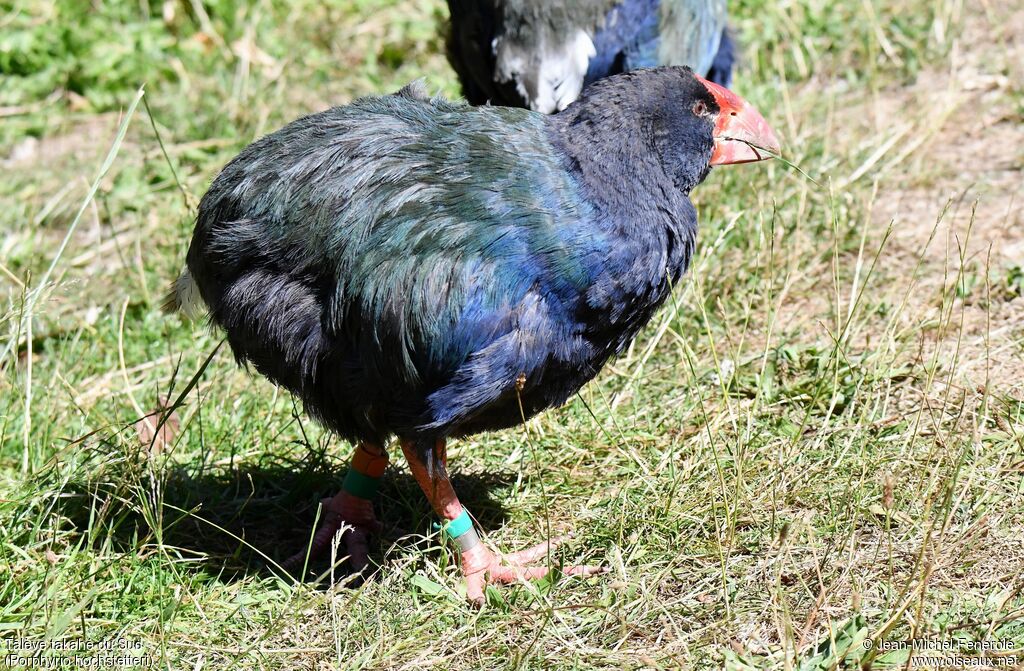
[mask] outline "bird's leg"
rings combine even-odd
[[[461,547],[461,569],[466,582],[468,601],[479,606],[484,604],[484,587],[490,583],[509,583],[545,577],[551,568],[545,566],[529,566],[545,556],[570,536],[561,536],[522,551],[510,554],[494,553],[481,542],[465,508],[460,503],[448,479],[445,441],[441,438],[434,447],[434,467],[428,471],[420,450],[414,441],[402,441],[402,448],[414,476],[442,522],[445,533]],[[572,566],[561,569],[565,575],[592,575],[605,572],[605,568],[589,566]]]
[[[342,537],[351,568],[358,573],[368,564],[368,535],[380,531],[381,525],[374,514],[372,500],[376,494],[379,481],[389,461],[386,452],[379,446],[364,442],[357,447],[342,485],[342,491],[330,499],[324,499],[322,505],[321,526],[314,536],[307,551],[300,552],[287,560],[284,565],[288,570],[301,569],[308,559],[322,555],[329,549],[334,538],[344,524],[346,528]]]

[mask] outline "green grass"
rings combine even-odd
[[[968,186],[955,180],[961,167],[946,151],[971,109],[942,79],[966,52],[982,54],[982,73],[1008,76],[998,56],[1013,25],[994,4],[972,17],[959,0],[869,0],[859,3],[737,1],[732,6],[744,54],[736,86],[784,135],[785,153],[809,178],[779,162],[715,171],[696,194],[702,223],[699,256],[672,300],[630,349],[568,405],[514,430],[459,442],[451,447],[455,486],[496,547],[515,550],[559,529],[578,534],[559,556],[567,562],[605,563],[610,575],[493,589],[482,612],[464,606],[453,555],[432,529],[429,507],[399,458],[384,479],[378,511],[386,526],[371,555],[380,569],[362,584],[297,583],[268,569],[304,544],[320,498],[337,490],[349,449],[308,420],[290,395],[236,368],[225,347],[215,354],[178,411],[179,429],[165,450],[150,452],[133,423],[186,389],[220,340],[216,332],[158,313],[160,295],[181,267],[197,201],[219,168],[248,142],[301,114],[426,77],[430,88],[457,96],[457,83],[442,54],[445,5],[435,0],[294,2],[17,0],[0,4],[0,400],[0,637],[38,641],[123,639],[166,669],[553,668],[565,669],[788,668],[903,668],[900,653],[867,654],[862,640],[1009,639],[1024,647],[1024,406],[1021,265],[1001,252],[1021,242],[1011,206],[1019,183],[985,171]],[[1021,119],[1020,90],[1012,85],[983,90],[985,110],[1007,110],[989,131],[995,139]],[[976,40],[976,22],[1000,28]],[[146,103],[129,108],[143,85]]]

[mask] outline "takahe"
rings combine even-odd
[[[340,493],[326,504],[324,524],[312,541],[311,553],[323,553],[342,523],[354,527],[343,538],[354,569],[367,564],[367,534],[378,526],[371,502],[385,465],[387,440],[396,435],[415,478],[459,547],[469,600],[481,602],[485,584],[543,575],[547,569],[527,566],[547,551],[547,543],[515,555],[494,554],[482,544],[449,482],[445,446],[449,438],[510,427],[563,402],[597,374],[609,358],[624,350],[664,301],[692,259],[698,218],[688,195],[715,165],[762,160],[779,145],[764,119],[739,96],[680,67],[664,67],[612,76],[595,84],[563,112],[551,116],[518,108],[473,107],[426,96],[417,82],[392,95],[364,99],[300,119],[250,145],[224,168],[202,200],[185,270],[169,295],[169,307],[191,310],[204,303],[213,322],[223,328],[236,357],[302,398],[307,411],[332,431],[359,444]],[[573,566],[567,574],[590,574],[598,569]]]
[[[662,65],[686,65],[722,86],[729,87],[735,54],[733,43],[726,25],[727,13],[726,0],[448,0],[451,18],[448,39],[448,58],[461,80],[465,97],[472,103],[524,107],[547,113],[562,110],[576,99],[584,86],[604,77],[640,68]]]

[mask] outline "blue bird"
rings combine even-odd
[[[541,411],[564,403],[627,346],[661,306],[691,261],[698,219],[688,194],[707,177],[712,166],[762,160],[779,145],[763,117],[738,96],[678,66],[633,71],[598,81],[563,111],[552,116],[517,108],[469,106],[426,96],[419,82],[389,96],[365,98],[297,120],[248,146],[223,169],[201,201],[186,268],[168,296],[167,309],[207,313],[225,333],[236,358],[300,397],[307,411],[329,429],[359,445],[339,494],[326,504],[323,525],[312,540],[309,554],[323,553],[343,523],[350,564],[357,570],[367,565],[367,536],[378,528],[371,501],[388,460],[384,447],[396,435],[413,474],[461,552],[468,599],[480,604],[485,584],[542,576],[547,569],[528,565],[549,551],[547,542],[518,554],[498,555],[483,545],[447,478],[446,440],[517,425]],[[597,567],[570,567],[565,573],[589,576]],[[306,556],[299,554],[289,564],[301,567]]]
[[[548,114],[563,109],[577,98],[583,88],[602,78],[631,70],[666,65],[685,65],[723,87],[729,87],[735,58],[734,45],[727,24],[727,0],[448,0],[451,19],[447,44],[448,58],[461,80],[464,95],[471,104],[525,107]]]

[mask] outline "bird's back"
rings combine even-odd
[[[727,0],[625,0],[612,7],[594,34],[595,56],[591,59],[586,78],[587,84],[605,77],[640,68],[650,68],[662,65],[684,65],[724,86],[728,87],[734,58],[732,42],[727,30]]]

